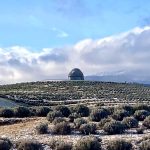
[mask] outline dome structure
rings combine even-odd
[[[69,80],[84,80],[84,76],[81,70],[77,68],[73,68],[75,69],[72,69],[68,76]]]

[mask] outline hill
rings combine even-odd
[[[62,102],[69,103],[77,103],[79,99],[80,100],[88,100],[111,101],[117,101],[122,102],[129,101],[127,102],[149,101],[150,95],[150,88],[140,84],[130,83],[121,83],[109,82],[87,81],[48,81],[44,82],[37,82],[23,83],[8,85],[4,85],[0,86],[0,97],[7,98],[17,102],[20,102],[25,103],[29,105],[54,105],[54,103]]]

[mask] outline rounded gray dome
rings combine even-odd
[[[77,68],[73,68],[75,69],[72,69],[68,76],[69,79],[72,80],[84,80],[84,76],[81,70]]]

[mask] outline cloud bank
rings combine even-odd
[[[150,68],[149,70],[150,62],[150,27],[148,26],[142,28],[135,28],[130,31],[116,35],[95,40],[91,39],[86,39],[75,44],[75,45],[58,48],[43,48],[41,51],[37,52],[32,51],[28,48],[24,47],[16,46],[5,48],[0,48],[0,84],[21,82],[42,80],[51,79],[67,79],[67,75],[70,70],[75,67],[79,67],[83,71],[85,75],[127,75],[135,80],[139,80],[144,81],[149,79],[150,75]]]

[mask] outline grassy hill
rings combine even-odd
[[[1,85],[0,88],[0,95],[1,97],[11,99],[18,102],[21,102],[32,105],[51,105],[55,102],[76,103],[78,99],[79,100],[96,100],[100,101],[113,102],[117,101],[122,102],[128,101],[129,102],[149,102],[150,96],[150,87],[145,87],[144,85],[132,83],[123,83],[107,82],[85,81],[47,81],[45,82],[37,82],[23,83],[8,85]]]

